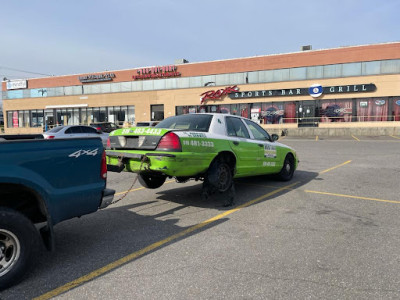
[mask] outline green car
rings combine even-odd
[[[234,178],[238,178],[259,175],[276,174],[279,179],[286,181],[291,180],[299,162],[296,153],[292,148],[277,142],[278,136],[274,134],[271,136],[258,124],[246,118],[232,115],[231,114],[189,114],[170,117],[162,121],[156,127],[138,127],[118,129],[110,133],[107,153],[107,163],[108,171],[119,172],[124,171],[138,173],[139,181],[144,187],[153,189],[162,186],[167,177],[174,178],[179,182],[185,182],[190,179],[203,180],[206,186],[211,186],[219,192],[224,192],[232,188]]]

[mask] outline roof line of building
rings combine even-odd
[[[192,65],[208,63],[221,62],[239,60],[266,57],[280,56],[297,54],[306,53],[326,51],[336,50],[348,48],[356,48],[376,46],[380,46],[394,44],[399,44],[400,41],[395,41],[391,42],[386,42],[373,44],[369,44],[348,46],[343,46],[332,48],[306,50],[302,51],[303,50],[292,52],[272,54],[258,55],[245,57],[224,59],[208,61],[190,62],[182,64],[177,65]],[[144,66],[133,68],[122,69],[114,70],[109,70],[90,72],[71,74],[61,75],[57,75],[41,77],[26,77],[23,79],[42,79],[58,77],[62,77],[77,76],[87,74],[93,74],[108,73],[133,70],[156,67],[160,65],[153,65],[151,66]],[[174,63],[169,65],[175,65]],[[18,80],[17,78],[13,80]]]

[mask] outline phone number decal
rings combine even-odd
[[[214,143],[210,141],[203,141],[189,140],[191,141],[184,140],[183,143],[183,145],[189,146],[200,147],[207,147],[212,148],[214,147]]]
[[[149,128],[148,129],[142,128],[136,128],[133,133],[136,134],[150,134],[159,135],[163,132],[162,131],[161,129]]]

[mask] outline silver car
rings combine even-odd
[[[157,125],[160,121],[141,121],[143,122],[139,122],[134,126],[137,127],[153,127]]]
[[[69,125],[65,126],[61,126],[55,127],[48,131],[42,134],[45,139],[60,139],[64,138],[93,137],[99,137],[102,139],[103,145],[107,144],[109,134],[96,129],[90,126],[78,125]]]

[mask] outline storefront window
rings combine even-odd
[[[42,127],[43,125],[43,111],[41,110],[33,110],[31,114],[32,116],[32,122],[31,126],[34,127]]]
[[[73,108],[72,111],[72,119],[69,120],[72,121],[68,124],[75,125],[79,125],[80,123],[80,121],[79,108]]]
[[[296,118],[296,106],[294,102],[283,102],[275,103],[262,103],[260,114],[260,124],[269,124],[292,123],[296,122],[295,116]]]
[[[353,115],[352,116],[353,110],[353,102],[351,99],[341,100],[336,100],[322,100],[319,109],[319,114],[320,122],[351,122]]]
[[[81,124],[86,125],[90,125],[90,122],[88,122],[87,113],[87,109],[85,108],[81,108],[80,111],[80,120]]]
[[[93,108],[87,108],[87,123],[90,124],[94,122]]]
[[[118,107],[121,109],[117,112],[116,117],[116,121],[115,123],[120,126],[123,126],[126,121],[127,115],[127,107],[125,106],[121,107]]]
[[[13,113],[12,111],[8,111],[7,114],[7,126],[8,128],[12,128],[13,126]]]
[[[219,110],[220,113],[226,114],[230,114],[230,105],[220,105]]]
[[[247,118],[249,117],[249,104],[240,104],[240,116]]]
[[[45,127],[44,131],[45,130],[46,131],[54,127],[55,123],[54,114],[54,110],[52,109],[47,109],[44,111],[45,125],[44,123]]]
[[[31,111],[27,110],[23,112],[24,116],[23,120],[24,118],[24,121],[23,126],[25,127],[29,127],[31,126],[30,119],[30,112]]]
[[[92,108],[92,123],[96,123],[101,121],[99,121],[100,118],[99,117],[100,111],[99,113],[99,108]]]
[[[203,105],[205,106],[199,106],[198,108],[198,112],[201,113],[206,113],[207,111],[207,106]]]
[[[231,114],[234,115],[239,115],[240,111],[240,109],[239,105],[235,104],[232,104],[230,108],[231,110]]]
[[[262,123],[261,112],[261,103],[254,103],[252,104],[251,105],[251,120],[257,123]]]
[[[151,112],[151,121],[160,121],[164,119],[164,105],[152,105],[150,106]]]
[[[108,122],[116,123],[115,122],[116,118],[115,117],[114,107],[108,107]]]
[[[127,116],[127,120],[128,124],[126,125],[130,126],[134,126],[132,125],[135,124],[135,106],[128,106],[127,109],[128,109]]]
[[[395,98],[391,101],[393,101],[392,106],[393,110],[392,114],[393,116],[393,120],[396,121],[400,121],[400,97],[396,98]]]
[[[107,120],[107,114],[106,107],[100,107],[99,120],[98,122],[106,122]]]
[[[362,122],[367,121],[388,121],[388,98],[365,98],[363,99],[357,99],[357,120]]]

